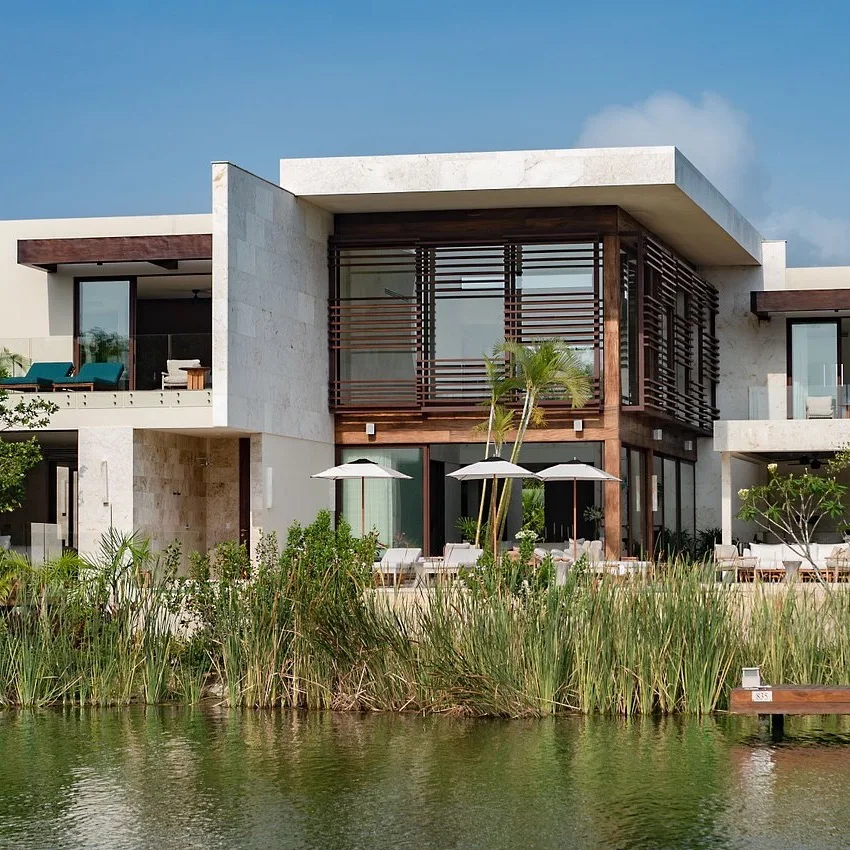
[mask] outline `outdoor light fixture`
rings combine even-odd
[[[268,510],[273,507],[273,468],[269,466],[265,468],[265,485],[264,489],[265,503],[265,508]]]
[[[109,491],[108,468],[108,461],[105,459],[101,461],[100,468],[102,502],[104,506],[109,504]]]
[[[686,440],[684,443],[684,450],[687,451],[693,451],[693,440]]]
[[[742,670],[742,674],[741,687],[747,689],[757,689],[761,687],[760,667],[744,667]]]
[[[376,432],[376,427],[374,422],[367,422],[365,426],[365,432],[367,436],[374,436]]]
[[[658,511],[658,476],[653,474],[651,477],[651,509],[653,513]]]
[[[657,429],[653,429],[652,434],[652,439],[655,441],[661,441],[663,438],[663,430],[659,428]]]
[[[583,430],[583,419],[575,419],[573,425],[575,433],[581,433]]]

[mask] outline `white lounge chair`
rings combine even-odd
[[[833,419],[835,414],[833,396],[806,396],[806,419]]]
[[[432,577],[455,577],[462,567],[474,568],[483,554],[483,549],[477,548],[468,543],[450,543],[445,546],[443,559],[425,561],[421,568],[421,578],[427,584]]]
[[[421,557],[421,548],[392,548],[385,551],[381,560],[373,565],[373,571],[380,579],[382,585],[388,577],[392,580],[394,586],[398,586],[401,579],[405,574],[413,574]]]
[[[167,371],[162,373],[162,390],[186,388],[188,383],[188,375],[184,368],[201,367],[200,359],[182,360],[175,360],[166,360]]]

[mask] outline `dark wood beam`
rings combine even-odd
[[[404,242],[427,240],[464,243],[479,240],[532,237],[539,239],[548,235],[555,239],[564,236],[595,238],[602,233],[616,233],[618,227],[617,208],[612,206],[591,206],[584,207],[522,208],[470,210],[424,211],[417,212],[336,214],[335,219],[334,243],[339,245],[384,240]]]
[[[154,236],[98,237],[44,239],[18,239],[18,264],[54,271],[59,264],[77,264],[139,262],[148,262],[167,268],[175,267],[178,260],[212,259],[212,234],[174,234]]]
[[[769,318],[771,314],[780,313],[850,310],[850,290],[836,289],[832,290],[822,289],[811,290],[793,290],[755,291],[751,292],[751,311],[760,318]]]

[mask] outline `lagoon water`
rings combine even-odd
[[[595,848],[850,848],[850,723],[836,718],[789,718],[787,743],[773,746],[750,718],[616,720],[578,717],[513,721],[404,716],[278,712],[252,713],[214,709],[136,708],[0,712],[0,848],[133,848],[281,848],[393,848],[487,848]]]

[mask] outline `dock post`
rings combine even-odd
[[[775,742],[781,742],[784,737],[784,714],[771,714],[771,739]]]

